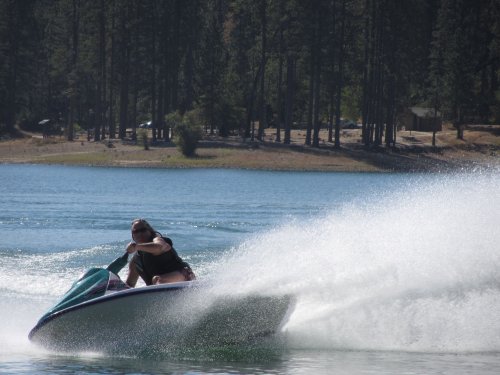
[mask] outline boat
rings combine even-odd
[[[219,295],[212,293],[208,284],[198,281],[189,281],[132,288],[128,287],[117,274],[127,263],[127,253],[104,268],[92,268],[77,280],[59,302],[43,315],[29,334],[29,339],[36,344],[50,350],[70,352],[98,352],[128,354],[135,354],[146,351],[163,351],[179,345],[196,346],[216,345],[221,346],[247,343],[277,334],[281,331],[293,308],[293,299],[287,295],[277,296],[255,295]]]

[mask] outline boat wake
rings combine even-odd
[[[430,185],[417,184],[392,192],[383,192],[371,196],[371,201],[356,202],[307,223],[301,222],[290,223],[251,239],[228,254],[225,261],[216,267],[223,276],[219,286],[224,289],[239,284],[241,294],[265,289],[269,293],[288,293],[297,296],[297,306],[285,328],[290,348],[308,348],[355,350],[393,350],[435,352],[500,352],[500,248],[499,214],[500,210],[499,176],[448,176]]]

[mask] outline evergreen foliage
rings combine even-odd
[[[260,0],[256,1],[238,0],[0,0],[0,130],[11,134],[17,124],[35,127],[42,119],[49,119],[62,125],[69,140],[73,138],[75,122],[92,131],[96,140],[133,135],[140,119],[152,120],[152,141],[169,141],[175,130],[173,119],[165,114],[178,112],[183,114],[197,108],[205,133],[262,139],[264,129],[271,125],[276,128],[275,139],[288,144],[292,126],[306,129],[306,143],[318,147],[320,128],[329,130],[329,141],[339,146],[340,119],[346,117],[363,123],[362,141],[365,145],[394,144],[399,114],[409,106],[424,105],[434,108],[459,126],[468,122],[500,122],[500,6],[498,0],[409,0],[401,2],[386,0]]]
[[[185,113],[182,117],[182,121],[177,122],[174,129],[175,133],[174,140],[177,146],[184,156],[189,157],[194,157],[198,143],[202,138],[202,128],[199,122],[199,110],[193,110]]]

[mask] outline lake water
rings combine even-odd
[[[238,374],[268,373],[291,374],[496,374],[500,372],[500,173],[488,171],[454,174],[366,174],[275,172],[194,169],[188,170],[96,168],[56,166],[0,165],[0,256],[0,374],[124,374],[198,374],[205,373]],[[159,231],[171,237],[180,255],[191,264],[199,278],[213,281],[227,293],[292,293],[298,301],[282,333],[273,340],[220,350],[191,351],[187,348],[146,356],[111,356],[97,353],[66,354],[48,352],[30,343],[26,335],[44,312],[55,303],[81,273],[91,267],[104,266],[122,253],[130,237],[130,222],[137,217],[144,217]]]

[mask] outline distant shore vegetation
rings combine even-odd
[[[497,0],[413,0],[401,2],[368,0],[278,0],[274,1],[196,0],[96,0],[30,0],[22,1],[0,0],[0,135],[15,134],[17,129],[43,132],[44,136],[60,135],[71,141],[81,129],[93,140],[116,139],[142,141],[145,147],[158,141],[169,142],[185,132],[185,121],[176,136],[175,117],[198,113],[190,129],[202,129],[201,136],[239,137],[245,140],[263,140],[266,129],[274,129],[274,142],[290,144],[292,130],[304,130],[304,144],[317,149],[325,139],[337,148],[341,146],[341,130],[346,127],[360,128],[360,142],[365,146],[394,146],[408,108],[421,107],[431,123],[427,130],[433,133],[432,143],[443,121],[452,122],[460,139],[467,124],[500,124],[500,12]],[[196,139],[200,134],[195,130],[188,139]],[[147,140],[139,130],[148,129]]]

